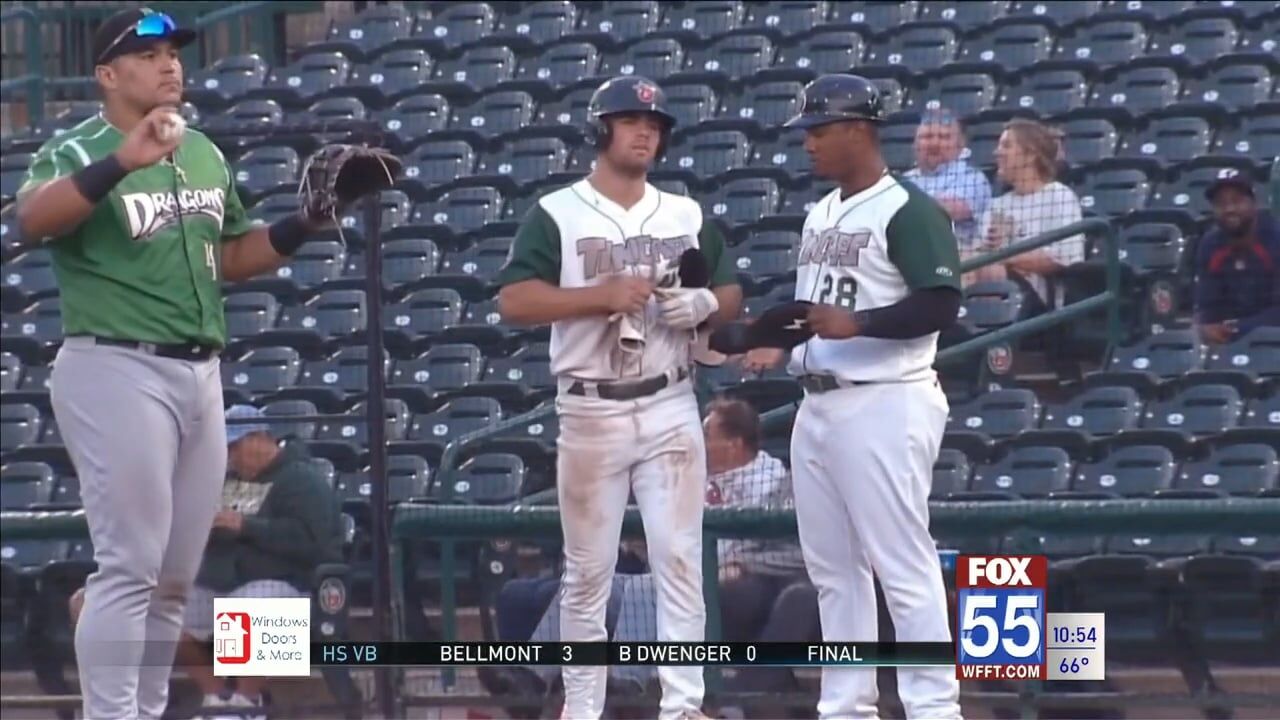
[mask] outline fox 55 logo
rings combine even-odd
[[[1043,665],[1045,661],[1045,594],[1047,586],[1047,559],[1042,556],[961,556],[957,564],[957,664],[1008,665]]]

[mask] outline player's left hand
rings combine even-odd
[[[675,329],[693,330],[706,321],[708,317],[719,309],[719,303],[714,293],[708,288],[656,288],[654,294],[658,300],[658,308],[664,322]]]
[[[241,530],[243,526],[243,514],[237,511],[231,510],[221,510],[214,516],[213,528],[223,528],[238,534]]]
[[[815,304],[809,310],[807,317],[807,323],[817,336],[824,339],[847,339],[856,336],[859,331],[859,327],[852,313],[832,305]]]

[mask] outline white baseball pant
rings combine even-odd
[[[602,400],[560,393],[557,400],[559,423],[557,474],[565,557],[560,634],[563,641],[605,641],[605,612],[618,557],[621,527],[630,494],[634,493],[643,521],[650,566],[657,582],[657,635],[659,641],[703,641],[705,632],[705,609],[702,586],[702,521],[706,482],[705,449],[697,403],[688,379],[650,396],[630,401]],[[578,720],[600,719],[605,703],[607,667],[564,667],[565,704],[563,718]],[[669,720],[700,709],[705,689],[702,667],[662,667],[658,674],[663,689],[659,718]]]
[[[808,573],[817,590],[824,641],[878,641],[877,612],[872,573],[881,583],[898,641],[951,641],[945,589],[935,545],[929,533],[927,499],[949,407],[935,379],[897,383],[876,383],[805,395],[795,421],[792,440],[792,469],[798,528]],[[908,718],[935,720],[959,719],[958,684],[951,667],[899,667],[898,688]],[[823,668],[818,712],[821,719],[878,717],[875,669]]]

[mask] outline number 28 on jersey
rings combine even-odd
[[[1047,559],[1043,556],[962,556],[957,561],[957,677],[962,680],[1025,679],[1044,679],[1046,675],[1045,625],[1047,577]]]

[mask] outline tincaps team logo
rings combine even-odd
[[[635,89],[637,97],[642,103],[652,103],[656,95],[657,87],[649,83],[641,82],[637,84]]]
[[[251,656],[251,625],[249,613],[227,611],[217,615],[214,620],[214,658],[217,663],[230,665],[248,663]]]
[[[321,607],[326,613],[334,614],[340,611],[346,603],[346,593],[344,584],[336,578],[326,578],[321,584],[318,594],[318,599]]]

